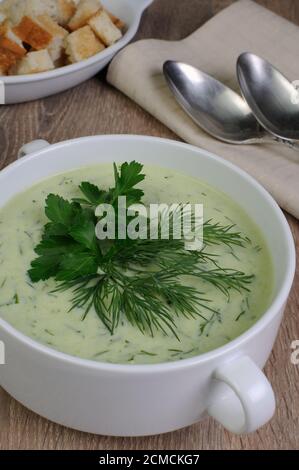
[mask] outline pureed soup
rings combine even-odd
[[[199,180],[168,169],[146,166],[142,169],[147,177],[136,187],[144,189],[144,203],[202,203],[204,207],[204,220],[219,224],[224,227],[231,226],[230,232],[240,232],[244,240],[243,246],[222,243],[209,245],[205,250],[210,255],[214,255],[220,267],[254,276],[245,289],[228,289],[228,295],[214,283],[206,279],[188,276],[178,283],[195,287],[203,301],[198,315],[181,315],[170,300],[165,303],[176,323],[172,330],[153,329],[153,335],[148,331],[143,333],[121,313],[119,322],[112,335],[103,323],[92,306],[84,318],[85,308],[78,306],[70,310],[75,293],[70,289],[57,292],[57,282],[52,278],[33,283],[28,274],[31,262],[38,256],[33,250],[41,239],[45,224],[49,221],[45,214],[45,200],[49,193],[57,194],[69,200],[82,197],[79,186],[82,181],[88,181],[106,190],[112,186],[114,181],[112,165],[105,164],[76,170],[45,179],[12,199],[0,212],[0,316],[20,331],[39,342],[70,355],[102,362],[137,364],[159,363],[192,357],[224,345],[244,332],[258,320],[270,303],[273,283],[271,258],[264,240],[259,230],[246,214],[235,202],[219,191]],[[215,266],[211,262],[207,269],[214,270]]]

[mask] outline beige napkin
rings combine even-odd
[[[235,146],[223,143],[212,138],[200,129],[177,105],[162,76],[162,63],[168,59],[184,61],[194,65],[221,80],[233,88],[238,89],[235,71],[237,57],[241,52],[250,51],[266,58],[284,72],[290,80],[299,79],[299,63],[298,58],[299,28],[293,24],[249,0],[241,0],[221,12],[188,37],[180,41],[142,40],[127,47],[115,57],[109,68],[107,79],[112,84],[166,125],[185,141],[211,151],[241,167],[261,182],[277,200],[281,207],[299,218],[299,153],[279,144]]]

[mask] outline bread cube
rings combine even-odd
[[[0,47],[0,74],[2,75],[6,75],[9,69],[15,64],[17,60],[17,56],[12,52],[9,50],[5,48]]]
[[[6,14],[9,19],[13,25],[15,25],[19,23],[24,15],[25,15],[26,1],[24,0],[10,0],[5,2],[4,3],[4,7],[6,10]]]
[[[70,30],[74,31],[86,25],[87,25],[89,19],[94,15],[102,8],[101,4],[99,0],[80,0],[76,12],[69,22],[68,26]]]
[[[19,24],[13,28],[13,32],[23,41],[29,45],[34,49],[39,50],[47,48],[51,42],[52,36],[45,28],[40,26],[37,21],[30,17],[24,16]]]
[[[4,3],[6,3],[5,9],[12,22],[16,25],[22,20],[23,16],[28,16],[33,17],[46,14],[56,21],[60,24],[63,25],[67,24],[76,11],[76,3],[72,0],[10,0]]]
[[[44,50],[30,52],[24,57],[19,61],[17,63],[13,69],[13,74],[21,75],[28,74],[38,73],[48,71],[54,69],[54,64],[48,52],[45,48]]]
[[[59,61],[64,51],[64,41],[65,37],[69,34],[64,28],[60,26],[48,15],[40,15],[36,17],[36,22],[50,34],[52,38],[47,48],[49,53],[51,57],[54,62]]]
[[[0,27],[7,19],[7,15],[3,12],[0,10]]]
[[[105,10],[116,27],[121,30],[121,31],[125,29],[125,23],[119,18],[106,9]]]
[[[66,53],[70,62],[73,63],[86,59],[105,49],[104,44],[96,37],[91,28],[87,25],[68,35],[65,40]]]
[[[76,3],[72,0],[57,0],[58,5],[56,21],[61,25],[67,25],[67,24],[76,12]]]
[[[7,69],[1,65],[1,62],[0,65],[0,77],[3,76],[7,75]]]
[[[24,3],[26,4],[25,9],[25,15],[32,17],[38,16],[40,15],[47,14],[52,17],[56,18],[57,14],[57,0],[25,0]]]
[[[10,21],[6,21],[0,25],[0,47],[4,48],[9,50],[16,55],[16,56],[21,57],[26,54],[26,50],[23,46],[21,39],[13,32],[11,25],[9,22]]]
[[[75,5],[72,0],[27,0],[23,2],[26,3],[25,14],[32,17],[43,15],[45,14],[50,16],[53,20],[63,25],[67,23],[74,14],[76,9]]]
[[[119,40],[122,36],[121,32],[114,24],[110,18],[106,11],[102,10],[90,19],[88,23],[94,32],[98,37],[106,46],[110,46]]]

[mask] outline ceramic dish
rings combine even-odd
[[[274,288],[271,304],[258,321],[242,335],[219,348],[201,355],[178,361],[149,365],[121,365],[89,361],[58,352],[31,339],[18,331],[0,318],[0,339],[5,344],[6,364],[0,367],[0,384],[13,397],[32,410],[57,423],[87,432],[109,435],[128,436],[147,435],[171,431],[191,424],[201,419],[208,413],[234,433],[245,433],[255,431],[272,417],[275,409],[275,400],[271,386],[261,370],[270,355],[278,330],[294,276],[295,264],[294,245],[290,229],[283,214],[273,199],[256,181],[233,165],[203,150],[181,143],[156,138],[136,136],[95,136],[50,145],[42,141],[24,146],[20,155],[29,154],[0,172],[0,208],[16,194],[44,178],[65,171],[98,163],[138,160],[144,163],[155,164],[200,178],[238,202],[260,229],[268,245],[273,260]]]
[[[124,35],[117,43],[92,57],[83,61],[46,72],[28,75],[0,77],[0,82],[3,96],[1,99],[2,103],[9,104],[24,102],[41,98],[61,92],[73,87],[92,77],[101,70],[111,61],[115,54],[132,40],[137,31],[143,11],[152,3],[152,0],[103,0],[102,4],[113,13],[124,21],[127,26],[127,29]]]

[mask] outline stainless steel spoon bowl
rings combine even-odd
[[[239,82],[243,95],[258,121],[268,131],[280,139],[285,139],[289,141],[291,146],[294,142],[293,141],[299,140],[299,103],[296,99],[296,91],[292,83],[281,73],[267,61],[249,52],[242,54],[239,58],[237,64],[237,73]]]
[[[168,61],[164,63],[163,69],[165,77],[177,101],[195,122],[208,133],[217,138],[223,141],[235,144],[264,143],[266,134],[255,118],[245,100],[235,92],[209,75],[201,71],[190,65],[174,61]]]

